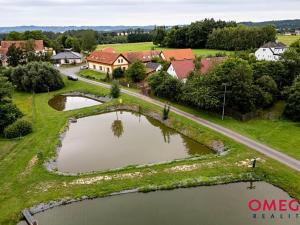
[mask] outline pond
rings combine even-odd
[[[257,218],[253,219],[253,214],[248,208],[248,202],[253,199],[265,200],[280,199],[290,200],[290,197],[284,191],[264,182],[251,183],[241,183],[204,187],[189,188],[146,193],[137,193],[125,194],[91,200],[86,200],[68,205],[57,207],[35,215],[34,216],[38,221],[40,225],[142,225],[215,225],[272,225],[276,224],[293,225],[300,225],[300,214],[297,220],[295,212],[288,211],[283,213],[283,219],[278,218],[281,214],[277,212],[265,212],[265,219],[260,218],[261,212],[257,212]],[[275,217],[273,220],[269,216],[273,213]],[[291,218],[287,218],[290,212]]]
[[[70,96],[62,95],[58,95],[54,97],[48,102],[51,107],[59,111],[65,111],[83,108],[102,104],[102,102],[91,99],[86,97],[78,96]]]
[[[99,115],[82,118],[77,120],[77,123],[71,123],[62,141],[62,146],[59,152],[57,160],[57,167],[59,171],[72,173],[104,170],[123,167],[130,165],[145,164],[155,163],[185,158],[191,156],[213,153],[210,149],[199,143],[178,133],[155,120],[145,116],[130,112],[117,112],[107,113]]]

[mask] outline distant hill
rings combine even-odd
[[[154,25],[150,25],[148,26],[25,26],[5,27],[0,27],[0,33],[8,33],[14,31],[20,32],[36,30],[48,31],[57,32],[64,32],[70,30],[80,30],[85,29],[83,30],[89,29],[99,31],[115,31],[115,32],[119,31],[123,31],[131,29],[135,29],[140,28],[144,30],[153,30],[155,26]]]
[[[239,23],[249,26],[262,26],[270,24],[275,26],[277,29],[282,30],[288,29],[289,30],[299,29],[300,27],[300,19],[296,19],[294,20],[285,20],[273,21],[255,22],[245,22]]]

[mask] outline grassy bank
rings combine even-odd
[[[169,48],[163,48],[156,46],[151,42],[143,42],[141,43],[130,43],[118,44],[114,44],[98,45],[97,49],[101,49],[105,48],[110,47],[114,48],[116,51],[120,53],[130,51],[142,51],[154,49],[157,50],[164,50]],[[208,49],[193,49],[194,54],[204,56],[213,56],[217,53],[223,52],[227,54],[231,54],[233,52],[229,51],[218,50]]]
[[[127,189],[140,188],[146,190],[154,188],[171,188],[181,186],[208,185],[257,179],[265,180],[284,189],[294,196],[300,199],[300,174],[250,149],[183,117],[171,113],[170,120],[176,130],[183,131],[196,140],[203,143],[222,139],[229,151],[225,156],[210,155],[194,161],[189,160],[142,168],[129,168],[116,172],[110,172],[79,176],[61,176],[49,173],[43,166],[44,161],[54,156],[59,134],[63,129],[70,117],[94,114],[103,110],[108,106],[118,104],[117,100],[102,105],[76,110],[64,112],[58,112],[48,106],[48,102],[54,95],[71,91],[81,91],[99,95],[107,95],[109,91],[100,87],[78,82],[66,81],[67,86],[62,90],[51,93],[38,94],[34,96],[26,93],[14,93],[14,101],[25,114],[27,118],[34,121],[34,132],[24,138],[10,141],[0,140],[1,152],[5,152],[0,159],[0,225],[14,225],[19,218],[21,210],[41,202],[47,202],[64,198],[78,198],[83,196],[96,197]],[[124,104],[141,106],[142,110],[149,110],[161,112],[160,108],[151,104],[127,95],[122,95]],[[248,166],[252,157],[260,157],[258,168],[254,171]],[[42,153],[42,158],[37,158],[38,151]],[[104,176],[112,179],[99,179]]]

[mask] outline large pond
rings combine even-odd
[[[124,194],[116,196],[83,201],[51,209],[33,216],[38,220],[40,225],[202,225],[251,225],[255,224],[262,225],[300,225],[300,214],[297,220],[295,212],[287,211],[282,213],[283,219],[280,218],[280,213],[276,212],[265,212],[265,219],[262,218],[262,212],[256,212],[256,220],[251,212],[248,208],[248,202],[253,199],[266,200],[290,200],[288,194],[273,186],[263,182],[253,183],[255,184],[244,183],[240,183],[207,187],[203,187],[180,189],[169,191],[159,191],[146,194],[142,193]],[[287,217],[290,213],[290,219]],[[274,218],[271,217],[273,213]]]
[[[77,123],[71,123],[62,142],[62,146],[57,158],[57,166],[59,171],[72,173],[93,171],[124,167],[129,165],[146,164],[180,159],[195,155],[199,155],[213,153],[210,149],[189,138],[186,137],[167,127],[161,123],[155,120],[145,116],[129,112],[114,112],[78,119]]]
[[[65,111],[83,108],[102,104],[101,102],[85,97],[77,96],[73,96],[57,95],[48,102],[51,107],[59,111]]]

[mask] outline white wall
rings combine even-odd
[[[272,48],[272,50],[269,48],[259,48],[255,53],[256,59],[258,60],[275,61],[279,60],[280,58],[280,56],[275,54],[282,54],[287,49],[279,48]]]
[[[172,65],[173,64],[171,64],[168,69],[167,72],[169,74],[175,78],[177,78],[178,79],[177,75]]]

